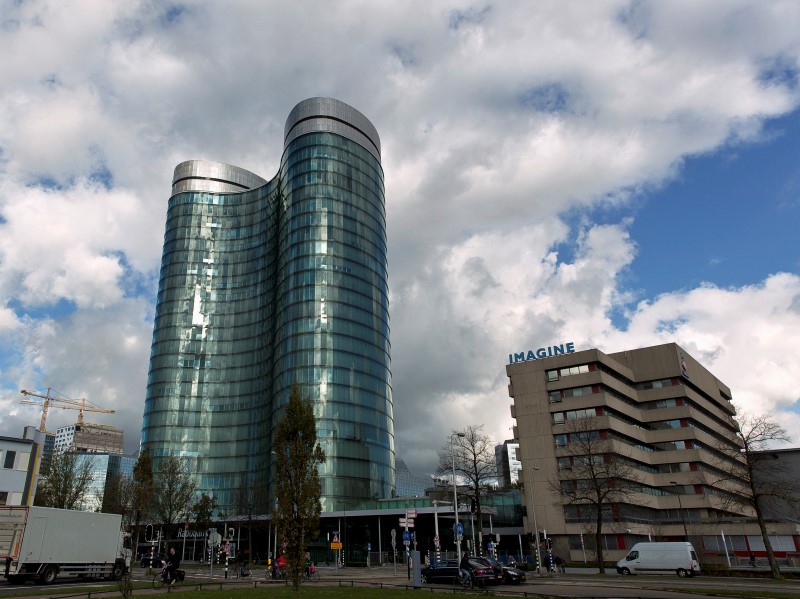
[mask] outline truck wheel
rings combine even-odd
[[[679,568],[676,573],[677,573],[678,576],[682,578],[684,577],[688,577],[689,574],[688,574],[687,570],[683,569],[684,568]]]
[[[620,569],[619,573],[623,575],[630,575],[631,573],[629,569],[625,567],[624,567]]]
[[[112,576],[113,580],[121,580],[124,574],[124,567],[120,564],[115,564],[112,571]]]
[[[40,577],[40,584],[52,584],[56,580],[57,576],[57,567],[50,565],[46,566]]]

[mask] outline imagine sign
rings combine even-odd
[[[541,347],[536,350],[530,350],[524,352],[509,354],[509,363],[514,363],[521,362],[572,353],[575,353],[574,342],[569,342],[551,346]]]

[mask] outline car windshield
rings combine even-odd
[[[502,564],[497,560],[493,558],[489,557],[486,557],[482,559],[484,559],[490,564],[493,566],[498,566],[502,567]]]
[[[470,558],[470,562],[473,567],[477,567],[481,568],[492,567],[485,558]]]

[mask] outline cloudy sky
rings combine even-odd
[[[676,341],[731,387],[736,404],[745,411],[774,413],[800,444],[800,6],[790,1],[505,1],[481,4],[458,0],[238,2],[0,0],[0,434],[19,436],[25,424],[39,425],[40,409],[20,404],[20,388],[44,393],[48,387],[117,412],[89,418],[124,428],[129,452],[138,447],[165,215],[173,167],[182,160],[200,158],[232,163],[271,179],[277,173],[285,119],[295,103],[312,96],[333,96],[356,107],[376,125],[382,139],[388,219],[396,447],[413,470],[431,471],[449,430],[480,423],[499,442],[511,435],[505,366],[508,354],[565,340],[609,352]],[[75,422],[75,412],[51,409],[48,429]]]

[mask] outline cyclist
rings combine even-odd
[[[180,559],[176,552],[175,548],[171,547],[169,550],[165,565],[162,571],[162,578],[167,584],[174,585],[176,578],[178,569],[180,565]]]
[[[471,565],[469,561],[469,555],[466,551],[463,555],[459,565],[459,569],[462,577],[462,585],[466,588],[470,588],[471,572]]]
[[[285,557],[282,555],[277,558],[276,563],[276,578],[278,577],[282,578],[286,578],[286,571],[287,563]]]

